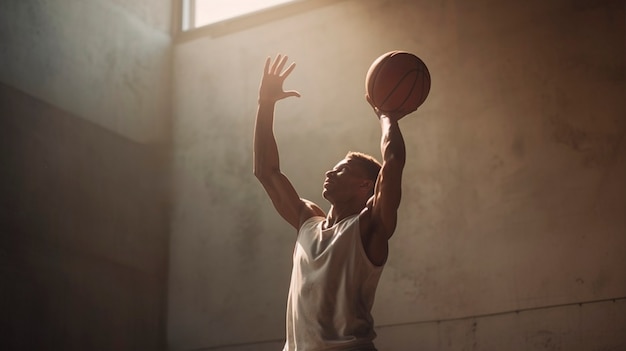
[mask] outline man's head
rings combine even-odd
[[[351,201],[355,199],[359,201],[366,201],[374,194],[374,188],[381,166],[379,162],[371,156],[363,153],[350,151],[332,170],[326,172],[326,178],[324,185],[323,196],[332,203]]]
[[[381,168],[381,164],[373,157],[369,155],[363,153],[351,151],[345,156],[345,159],[354,162],[364,172],[364,176],[369,180],[375,183],[378,177]],[[372,190],[372,196],[373,194],[373,188]]]

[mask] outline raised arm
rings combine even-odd
[[[280,170],[279,155],[273,129],[275,103],[279,100],[293,96],[301,96],[297,91],[283,91],[283,82],[295,67],[294,62],[283,72],[287,60],[286,56],[279,55],[272,63],[270,58],[267,59],[259,92],[259,103],[256,117],[253,146],[254,174],[263,186],[277,211],[289,224],[298,229],[304,217],[309,217],[321,211],[318,207],[307,201],[301,199],[289,180]]]
[[[375,186],[374,194],[368,202],[366,209],[362,213],[361,220],[361,236],[366,254],[374,264],[381,265],[386,262],[388,255],[388,241],[394,233],[397,223],[397,212],[401,199],[401,189],[402,175],[406,159],[405,143],[397,121],[412,111],[397,113],[386,113],[379,110],[374,106],[368,96],[366,96],[379,118],[381,129],[381,139],[380,143],[383,160]]]
[[[381,132],[381,153],[383,158],[382,167],[376,182],[374,195],[372,201],[372,219],[376,229],[374,235],[378,236],[382,240],[388,240],[393,234],[395,230],[397,222],[397,211],[399,207],[401,199],[401,187],[403,170],[406,158],[405,143],[396,118],[381,114],[380,118]]]

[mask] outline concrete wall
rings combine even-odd
[[[0,8],[0,163],[0,308],[0,350],[157,350],[165,348],[165,297],[168,227],[171,36],[170,31],[171,1],[15,1],[2,1]]]
[[[626,232],[625,55],[625,14],[623,1],[396,1],[352,0],[315,8],[292,16],[182,42],[175,46],[173,196],[168,319],[168,341],[171,350],[277,350],[284,336],[284,311],[295,232],[279,218],[251,171],[251,143],[258,86],[265,57],[282,52],[298,63],[285,88],[299,90],[303,97],[279,102],[275,131],[281,153],[282,167],[302,196],[325,205],[320,195],[323,174],[351,149],[378,155],[379,132],[375,117],[363,99],[365,71],[377,56],[394,48],[415,52],[428,64],[433,81],[430,96],[421,109],[401,122],[408,150],[399,227],[391,243],[391,254],[381,281],[374,310],[380,350],[626,350],[625,298],[626,294]]]
[[[0,57],[0,81],[6,84],[118,134],[142,143],[153,143],[169,138],[169,90],[172,2],[165,0],[154,1],[144,0],[123,1],[113,0],[82,1],[76,0],[36,0],[26,1],[11,0],[2,2],[0,37],[3,47]]]

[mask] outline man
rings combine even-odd
[[[275,103],[284,98],[301,95],[296,91],[283,91],[283,82],[295,67],[295,62],[283,71],[288,57],[278,55],[275,60],[267,59],[261,84],[254,136],[254,173],[265,189],[277,211],[298,233],[293,258],[293,266],[287,306],[286,327],[286,341],[283,351],[307,351],[330,350],[375,351],[373,340],[375,336],[371,311],[377,284],[388,255],[388,241],[396,227],[398,209],[401,197],[401,178],[405,160],[405,145],[397,121],[412,111],[390,114],[373,107],[379,118],[382,135],[381,139],[382,167],[373,157],[359,153],[350,153],[331,170],[327,171],[322,194],[331,204],[328,214],[311,201],[301,199],[289,180],[280,170],[278,151],[273,129]]]

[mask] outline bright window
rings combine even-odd
[[[182,30],[186,31],[238,17],[267,9],[289,3],[296,2],[302,0],[182,0]]]

